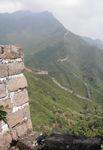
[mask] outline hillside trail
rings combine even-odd
[[[77,79],[83,83],[86,88],[88,97],[89,99],[91,96],[89,89],[88,84],[83,80],[76,74],[72,72],[72,73]]]
[[[25,68],[26,70],[34,74],[39,75],[48,75],[48,71],[42,70],[34,71],[26,67]]]
[[[76,93],[72,90],[61,85],[55,78],[51,77],[52,81],[59,87],[64,90],[72,94],[73,94],[78,98],[86,100],[91,100],[89,99],[90,97],[90,93],[88,85],[84,80],[80,79],[80,77],[76,74],[72,72],[71,72],[73,75],[85,85],[87,92],[88,98],[84,97],[79,94]],[[28,68],[25,69],[28,70],[28,71],[38,75],[48,75],[48,71],[38,70],[40,71],[35,72]],[[57,62],[63,62],[68,60],[68,57],[66,57],[62,59],[58,59]],[[65,39],[69,32],[67,31],[64,35],[64,39]]]
[[[72,90],[61,85],[55,78],[50,76],[52,80],[57,86],[66,91],[69,92],[69,93],[74,95],[78,98],[85,100],[89,100],[89,99],[80,95],[76,93]],[[25,68],[26,70],[34,74],[36,73],[32,70],[28,68]],[[43,75],[45,74],[42,74],[42,71],[41,74],[38,75]],[[36,80],[38,79],[37,77]],[[46,73],[46,75],[47,75],[47,74]]]
[[[89,89],[88,84],[83,80],[76,74],[72,72],[71,72],[75,78],[76,78],[81,82],[83,83],[86,88],[87,94],[89,99],[91,97]],[[63,62],[68,60],[68,57],[66,57],[62,59],[58,59],[57,62]]]
[[[85,100],[90,100],[88,98],[84,97],[79,94],[76,93],[72,90],[63,86],[53,77],[51,77],[52,81],[59,87],[64,90],[70,93],[71,94],[73,94],[78,98]]]
[[[77,79],[83,83],[86,88],[88,97],[89,99],[91,96],[91,94],[90,93],[88,84],[86,83],[87,82],[81,79],[80,78],[78,75],[72,72],[71,72]],[[56,62],[62,62],[68,60],[68,57],[67,57],[63,59],[60,59]],[[69,32],[67,31],[64,35],[64,39],[66,39],[66,35],[67,36]]]

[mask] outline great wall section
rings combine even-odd
[[[24,54],[22,49],[16,46],[12,45],[5,45],[7,46],[0,45],[0,106],[4,106],[8,114],[7,117],[7,122],[5,122],[1,120],[0,123],[0,150],[76,150],[100,150],[101,148],[100,149],[101,140],[99,139],[93,138],[95,139],[82,137],[67,134],[63,135],[55,134],[48,136],[44,134],[38,133],[33,131],[32,126],[31,117],[30,119],[29,100],[28,95],[26,87],[27,87],[27,82],[25,76],[23,75],[24,67],[25,69],[23,60],[24,58]],[[7,108],[5,107],[8,106]]]
[[[10,45],[6,46],[0,46],[0,105],[7,106],[8,106],[8,109],[5,110],[8,112],[7,120],[8,120],[6,125],[3,121],[0,121],[0,150],[3,149],[7,149],[12,140],[16,139],[21,136],[25,134],[27,131],[31,131],[32,129],[32,125],[30,117],[29,105],[29,101],[28,94],[26,89],[27,85],[27,83],[26,79],[23,74],[24,69],[23,56],[24,55],[22,49],[15,46],[11,46]]]

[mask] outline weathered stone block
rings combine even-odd
[[[3,135],[0,135],[0,150],[4,150],[4,147],[5,143]]]
[[[19,123],[23,121],[24,118],[30,118],[29,105],[28,105],[23,108],[17,111],[16,112],[9,115],[8,114],[7,120],[8,118],[8,124],[10,127],[14,127],[15,126]]]
[[[13,104],[11,103],[11,99],[9,98],[10,99],[6,99],[2,101],[0,101],[0,105],[4,106],[5,108],[6,106],[8,107],[4,109],[7,113],[11,113],[12,112]]]
[[[39,144],[38,146],[37,140],[40,136],[40,133],[34,132],[30,132],[32,133],[27,134],[23,137],[19,139],[18,138],[17,146],[22,150],[38,150],[39,148]]]
[[[5,59],[10,59],[23,58],[24,57],[23,50],[21,48],[14,45],[8,45],[4,46],[0,46],[0,58]]]
[[[3,82],[1,85],[0,83],[0,98],[6,97],[7,96],[6,91],[6,86]]]
[[[26,122],[27,129],[30,131],[32,131],[33,130],[32,125],[31,119],[28,119]]]
[[[25,77],[23,76],[19,76],[21,77],[16,77],[9,79],[8,84],[8,90],[10,91],[14,91],[27,87],[27,82]]]
[[[8,65],[9,75],[13,75],[22,73],[24,70],[24,63],[22,62],[16,62],[14,63],[9,63]]]
[[[7,118],[8,124],[8,125],[0,122],[0,133],[3,133],[1,134],[0,135],[0,150],[7,150],[9,147],[12,140],[17,140],[17,138],[27,133],[27,131],[31,131],[32,129],[32,124],[30,118],[30,114],[28,101],[29,101],[27,92],[25,88],[27,87],[27,83],[26,79],[23,75],[24,67],[24,63],[22,62],[23,58],[23,50],[20,48],[16,46],[12,45],[8,45],[4,46],[0,46],[0,78],[8,77],[0,81],[0,105],[7,106],[9,108],[4,110],[8,112]],[[9,93],[12,92],[14,93]],[[10,95],[11,97],[8,96]]]
[[[11,131],[12,140],[17,140],[18,136],[17,137],[16,127],[15,125],[14,129],[13,127]]]
[[[12,140],[12,138],[10,132],[8,132],[3,135],[4,137],[5,143],[5,147],[8,149]]]
[[[28,102],[29,101],[28,94],[26,89],[24,89],[24,90],[14,95],[14,104],[15,106],[19,106],[24,104]]]
[[[7,150],[9,147],[12,140],[12,138],[10,134],[10,132],[5,133],[4,135],[0,135],[0,150]]]
[[[7,64],[1,64],[0,62],[0,78],[6,77],[8,75],[7,68]]]
[[[18,137],[20,137],[27,133],[27,128],[25,122],[23,122],[23,123],[16,126],[16,132]]]
[[[1,142],[0,145],[0,150],[5,150],[5,149],[4,145],[1,145]]]

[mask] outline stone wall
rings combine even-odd
[[[0,121],[0,150],[6,150],[9,146],[9,145],[13,139],[14,140],[23,135],[26,133],[28,132],[26,131],[32,130],[32,125],[30,117],[29,105],[29,101],[28,94],[26,89],[27,85],[27,83],[26,79],[23,74],[24,69],[23,56],[23,50],[20,48],[13,45],[9,45],[3,46],[1,44],[0,49],[0,105],[7,106],[8,106],[8,109],[5,110],[8,112],[7,120],[7,124],[6,124],[2,121]]]

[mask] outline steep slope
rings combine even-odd
[[[62,24],[57,20],[54,17],[51,13],[47,12],[37,13],[37,14],[30,12],[26,12],[20,11],[22,12],[16,12],[12,14],[0,14],[0,43],[3,44],[8,43],[15,44],[19,45],[24,48],[25,52],[25,62],[26,66],[27,66],[33,70],[38,71],[44,70],[48,71],[49,75],[55,79],[60,85],[73,91],[74,96],[76,94],[91,100],[89,101],[93,100],[97,102],[103,107],[103,102],[102,98],[103,96],[102,92],[103,88],[103,52],[98,48],[94,46],[89,45],[80,37],[66,30]]]
[[[64,90],[59,87],[54,83],[49,75],[36,75],[32,72],[29,69],[29,72],[25,70],[25,75],[27,79],[28,83],[28,90],[29,94],[30,102],[31,117],[34,129],[35,130],[49,134],[52,133],[69,133],[86,136],[95,137],[101,137],[103,140],[103,113],[101,109],[97,105],[97,104],[92,101],[85,101],[81,99],[78,98],[72,94],[71,94],[67,91]]]
[[[88,105],[88,109],[91,109],[91,111],[95,108],[96,104],[91,101],[83,101],[83,100],[78,98],[72,94],[71,94],[67,91],[63,90],[54,83],[49,75],[36,75],[33,73],[26,71],[25,70],[25,75],[27,79],[28,83],[28,91],[30,99],[31,116],[33,124],[34,129],[36,129],[40,131],[49,132],[57,132],[62,133],[66,131],[68,128],[68,124],[71,128],[71,126],[77,123],[83,115],[84,114],[80,114],[80,112],[84,112],[85,107]]]
[[[15,44],[19,45],[23,47],[25,51],[25,55],[26,59],[25,60],[27,61],[29,55],[29,58],[36,52],[40,51],[46,48],[51,45],[51,46],[58,42],[58,41],[62,41],[62,36],[64,33],[66,29],[64,28],[62,24],[61,24],[54,18],[52,14],[48,12],[38,13],[36,14],[31,12],[25,11],[19,11],[21,12],[16,12],[12,14],[0,14],[0,43],[3,44],[7,43],[8,44]]]
[[[41,70],[48,70],[50,75],[53,77],[55,77],[58,82],[74,91],[75,92],[79,94],[88,98],[97,100],[98,102],[102,103],[103,77],[102,79],[103,72],[103,67],[102,69],[103,61],[103,52],[98,49],[97,47],[88,45],[87,43],[78,36],[75,35],[70,32],[68,32],[68,33],[61,43],[59,43],[48,48],[43,51],[39,52],[32,56],[32,57],[28,64],[31,69],[34,65],[35,63],[35,68],[37,68]],[[63,59],[64,59],[65,61],[59,61]],[[89,94],[88,96],[88,91],[86,91],[89,90]],[[68,59],[65,60],[67,57]],[[84,83],[88,84],[86,85]],[[88,89],[87,89],[87,87],[88,85]]]

